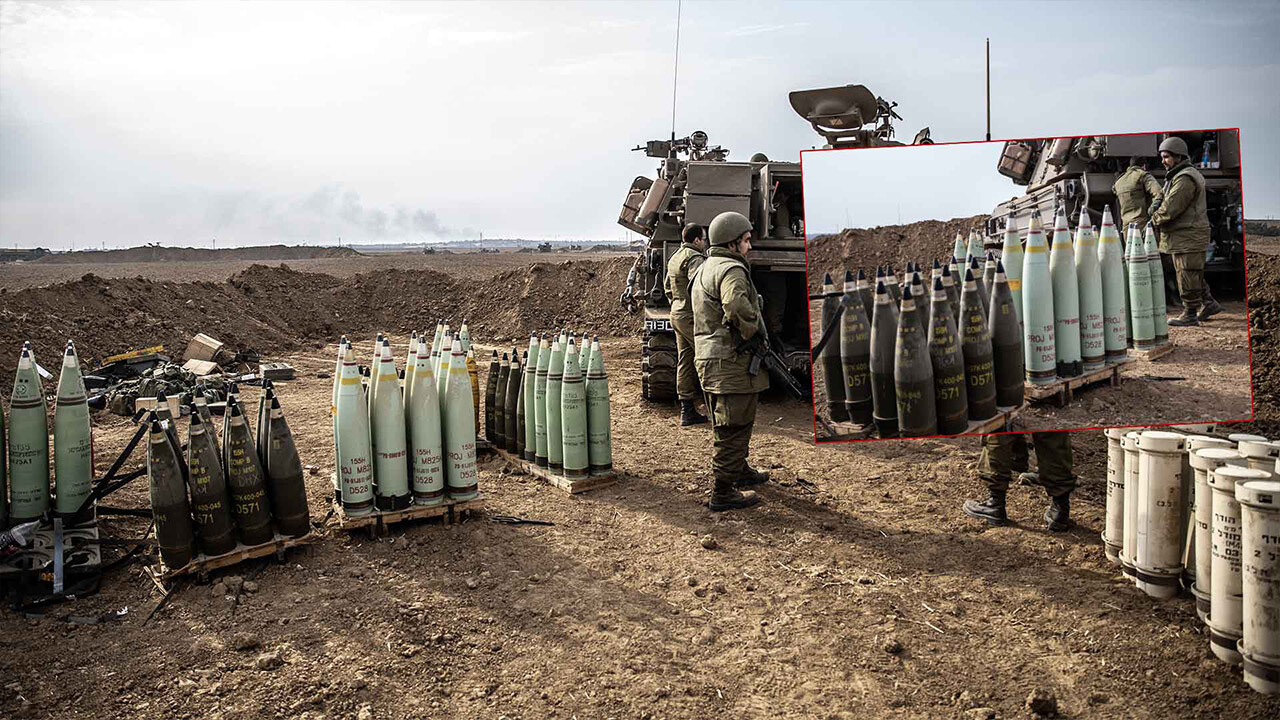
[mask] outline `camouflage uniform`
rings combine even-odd
[[[983,437],[983,448],[977,468],[979,474],[988,491],[1003,494],[1007,492],[1014,471],[1026,471],[1028,467],[1028,446],[1026,433],[1011,434],[992,434]],[[1050,497],[1058,497],[1071,493],[1076,487],[1076,477],[1073,472],[1073,457],[1069,434],[1064,431],[1030,433],[1031,441],[1037,454],[1039,480]]]
[[[1204,178],[1185,158],[1184,160],[1167,172],[1163,201],[1152,216],[1151,222],[1160,233],[1160,252],[1172,254],[1181,301],[1187,311],[1195,313],[1205,300],[1206,287],[1204,277],[1205,256],[1210,237],[1210,224],[1208,220]]]
[[[1160,185],[1148,171],[1138,166],[1131,166],[1113,183],[1113,190],[1120,205],[1121,227],[1125,227],[1134,222],[1140,227],[1145,227],[1151,217],[1151,206],[1163,198],[1163,192]]]
[[[678,399],[682,401],[693,401],[698,395],[698,379],[694,361],[694,331],[693,312],[689,305],[689,280],[693,273],[704,261],[706,256],[692,244],[684,242],[668,261],[665,280],[665,293],[671,305],[670,318],[676,336],[677,356],[676,382]]]
[[[692,276],[690,294],[694,323],[695,366],[705,393],[707,406],[713,425],[713,469],[716,494],[732,492],[735,484],[747,471],[747,460],[759,393],[769,387],[768,374],[762,371],[753,376],[747,371],[751,355],[738,352],[739,345],[763,333],[758,298],[745,257],[724,247],[714,246],[708,250],[707,258]]]

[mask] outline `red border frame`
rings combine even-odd
[[[856,438],[819,440],[818,435],[816,388],[812,393],[813,435],[815,445],[870,442],[905,441],[928,439],[946,439],[992,435],[1040,432],[1068,432],[1117,428],[1143,428],[1208,423],[1217,424],[1251,422],[1256,419],[1256,400],[1254,388],[1251,320],[1248,299],[1248,264],[1247,231],[1242,222],[1242,242],[1245,260],[1244,304],[1249,365],[1250,416],[1246,418],[1195,422],[1144,424],[1121,426],[1098,426],[1071,428],[1060,430],[1018,430],[989,433],[966,433],[954,435],[936,435],[905,438]],[[1047,140],[1051,139],[1108,136],[1145,135],[1157,133],[1198,132],[1232,130],[1236,131],[1241,174],[1240,182],[1242,215],[1245,202],[1244,161],[1240,128],[1224,127],[1199,129],[1116,133],[1090,133],[1067,136],[1049,136],[1033,138],[1014,138],[933,143],[935,145],[964,145],[1013,142],[1025,140]],[[921,146],[902,145],[853,148],[811,148],[800,152],[802,191],[805,214],[808,218],[807,193],[803,193],[805,154],[821,152],[851,152]],[[806,325],[810,339],[811,371],[816,367],[812,357],[812,301],[808,299],[809,275],[808,253],[809,237],[806,224],[805,247]],[[811,372],[811,378],[816,381],[816,372]]]

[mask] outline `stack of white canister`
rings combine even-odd
[[[1258,692],[1280,695],[1280,444],[1260,436],[1239,434],[1225,438],[1158,430],[1133,431],[1108,429],[1107,516],[1102,538],[1108,559],[1118,564],[1139,589],[1159,600],[1173,597],[1185,586],[1195,598],[1198,616],[1208,625],[1211,650],[1220,660],[1243,667],[1246,682]]]

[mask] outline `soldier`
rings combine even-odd
[[[1126,227],[1135,222],[1140,227],[1145,227],[1155,206],[1163,199],[1163,192],[1160,185],[1146,169],[1144,157],[1133,156],[1126,171],[1118,177],[1113,186],[1113,190],[1119,203],[1121,219],[1120,227]]]
[[[725,212],[717,216],[710,225],[708,257],[694,273],[690,285],[690,299],[693,312],[695,363],[713,425],[713,451],[712,466],[715,483],[708,509],[715,512],[748,507],[760,501],[756,493],[737,489],[768,481],[768,475],[749,467],[747,460],[759,393],[769,387],[767,372],[749,372],[753,347],[767,340],[759,305],[759,297],[752,282],[746,256],[751,249],[752,224],[745,216],[735,212]]]
[[[665,293],[671,307],[670,314],[671,323],[676,335],[677,359],[676,386],[681,408],[680,426],[688,426],[705,423],[708,419],[695,408],[695,401],[699,393],[697,372],[694,361],[694,341],[693,312],[689,305],[689,278],[705,259],[706,242],[703,226],[691,222],[683,229],[681,246],[668,260],[665,279]]]
[[[1028,464],[1027,439],[1023,433],[1011,434],[994,434],[983,436],[983,449],[978,466],[978,472],[988,491],[988,498],[981,502],[969,500],[964,503],[963,510],[966,515],[985,520],[992,525],[1005,525],[1009,522],[1006,510],[1006,497],[1015,465],[1024,470]],[[1021,472],[1019,478],[1024,484],[1043,485],[1050,499],[1050,504],[1044,514],[1047,529],[1059,533],[1070,528],[1069,498],[1077,483],[1073,470],[1073,457],[1069,434],[1065,431],[1031,433],[1031,441],[1036,451],[1039,473]]]
[[[1172,256],[1183,312],[1179,317],[1168,321],[1171,326],[1195,326],[1223,309],[1209,294],[1204,279],[1205,258],[1210,236],[1210,224],[1208,219],[1204,178],[1189,161],[1187,144],[1179,137],[1168,137],[1159,146],[1161,161],[1167,171],[1163,199],[1153,211],[1151,221],[1160,234],[1159,250]]]

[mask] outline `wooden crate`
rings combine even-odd
[[[236,548],[224,554],[213,556],[197,555],[185,566],[175,569],[168,568],[162,561],[158,564],[147,568],[147,572],[158,585],[165,585],[178,576],[193,575],[205,580],[211,571],[236,565],[247,560],[275,555],[279,561],[283,561],[287,550],[291,548],[308,545],[316,541],[321,536],[315,529],[298,538],[284,536],[277,533],[272,540],[258,545],[248,546],[237,544]]]
[[[971,421],[965,431],[957,435],[972,435],[1012,430],[1012,421],[1025,405],[997,407],[997,414],[985,420]],[[825,432],[816,439],[819,441],[863,440],[871,438],[874,432],[874,424],[864,425],[849,423],[838,423],[822,420],[819,425]],[[891,439],[913,439],[900,437]],[[953,435],[942,437],[955,437]]]
[[[1063,407],[1071,401],[1075,391],[1098,382],[1106,382],[1113,387],[1120,387],[1122,378],[1121,373],[1124,368],[1135,361],[1135,357],[1127,357],[1121,360],[1106,364],[1103,368],[1083,373],[1076,377],[1059,379],[1050,384],[1042,385],[1025,384],[1025,396],[1029,402],[1053,401],[1058,407]]]
[[[549,484],[570,494],[576,494],[616,484],[620,478],[619,473],[615,469],[604,473],[592,474],[584,478],[570,479],[554,472],[549,468],[539,466],[534,462],[528,461],[506,450],[496,447],[491,447],[491,451],[506,461],[519,467],[521,471],[539,478]]]

